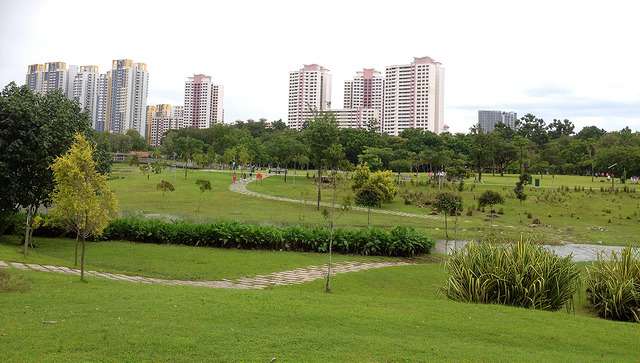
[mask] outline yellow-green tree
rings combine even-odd
[[[107,186],[107,175],[101,174],[96,170],[96,163],[92,157],[94,149],[84,136],[76,133],[75,142],[65,154],[55,159],[51,167],[54,175],[55,187],[51,197],[54,207],[51,212],[54,223],[61,225],[77,233],[75,254],[77,259],[78,239],[82,237],[81,268],[81,280],[84,280],[85,240],[89,236],[99,236],[116,213],[118,203],[116,197]]]

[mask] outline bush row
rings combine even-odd
[[[328,252],[329,230],[323,227],[306,227],[296,226],[279,228],[268,225],[247,224],[233,221],[220,221],[209,223],[193,223],[181,221],[165,222],[160,220],[135,218],[133,219],[119,219],[114,221],[105,229],[103,238],[111,240],[124,240],[137,242],[161,244],[176,244],[225,248],[283,250],[310,252]],[[388,230],[372,227],[364,229],[334,229],[333,251],[337,253],[407,257],[429,253],[434,244],[434,240],[426,237],[411,228],[398,227]]]

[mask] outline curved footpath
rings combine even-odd
[[[230,184],[229,189],[234,192],[250,196],[280,201],[296,203],[302,203],[302,201],[294,199],[272,196],[251,191],[246,188],[246,184],[257,180],[255,179],[251,179],[246,182],[247,183],[240,181]],[[371,209],[371,213],[376,213],[409,217],[444,220],[442,217],[431,215],[418,214],[394,211],[375,209]],[[351,209],[364,212],[368,212],[368,208],[352,206]],[[324,207],[331,207],[331,203],[320,202],[320,205]],[[317,202],[311,201],[304,201],[304,203],[311,205],[317,205]],[[263,178],[264,178],[274,175],[272,174],[263,174]]]
[[[596,261],[599,253],[611,254],[611,252],[621,252],[624,247],[620,246],[609,246],[578,244],[568,244],[564,245],[545,245],[544,247],[562,257],[573,255],[573,262]],[[301,203],[301,201],[289,198],[276,197],[247,190],[246,184],[257,179],[251,179],[246,182],[239,182],[230,184],[229,188],[231,191],[246,195],[280,201],[296,203]],[[450,254],[451,249],[461,248],[467,241],[447,241],[441,240],[437,241],[433,253]],[[371,213],[378,213],[419,218],[444,220],[438,216],[400,212],[376,209],[372,209]],[[367,212],[368,208],[356,207],[352,207],[352,209]],[[322,202],[319,204],[326,207],[331,207],[331,204]],[[316,202],[310,201],[304,201],[308,204],[316,205]],[[263,178],[271,176],[274,174],[263,174]]]
[[[257,275],[253,277],[245,277],[231,280],[227,279],[214,281],[192,281],[176,280],[153,278],[134,275],[117,274],[92,271],[85,271],[85,276],[92,276],[114,280],[119,280],[137,283],[153,283],[169,285],[176,285],[195,286],[215,288],[248,289],[263,289],[269,286],[281,286],[299,284],[325,278],[328,265],[313,266],[263,275]],[[350,262],[334,263],[331,269],[332,275],[384,267],[406,265],[410,265],[410,262],[364,262],[348,261]],[[15,262],[8,262],[0,261],[0,268],[15,268],[23,270],[31,270],[80,275],[80,270],[67,267]]]
[[[227,279],[212,281],[191,281],[162,279],[131,275],[92,271],[85,271],[85,275],[114,280],[119,280],[137,283],[155,283],[169,285],[197,286],[215,288],[250,289],[263,289],[269,286],[281,286],[299,284],[325,278],[328,265],[324,264],[264,275],[234,279]],[[609,254],[622,251],[624,247],[591,245],[568,244],[560,246],[543,246],[562,257],[573,255],[572,261],[593,261],[597,259],[599,253]],[[349,261],[332,264],[332,275],[384,267],[406,265],[412,264],[404,261],[394,262],[365,262]],[[15,262],[8,262],[0,261],[0,268],[12,268],[80,275],[80,270],[67,267]],[[238,182],[230,185],[229,190],[251,196],[287,202],[300,203],[299,200],[266,195],[246,190],[246,183]],[[436,241],[435,253],[449,254],[452,250],[461,248],[467,241]],[[381,210],[373,210],[371,212],[410,217],[440,219],[436,216]],[[353,209],[367,212],[367,208],[353,207]],[[330,203],[321,203],[322,206],[330,207]],[[315,204],[315,202],[304,201],[308,204]],[[262,177],[272,176],[267,174]]]

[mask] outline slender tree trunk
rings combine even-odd
[[[520,200],[520,221],[521,225],[523,223],[522,216],[522,200]]]
[[[368,226],[370,226],[370,212],[371,208],[369,205],[368,210]]]
[[[447,213],[446,210],[444,214],[445,218],[445,234],[447,241],[449,237],[448,236],[448,232],[447,217]]]
[[[456,213],[454,227],[454,240],[458,241],[457,240],[457,226],[458,214],[456,210]]]
[[[317,206],[317,210],[319,210],[321,197],[322,175],[322,168],[320,167],[318,167],[318,187]]]
[[[493,235],[493,226],[492,222],[493,216],[493,212],[492,214],[490,210],[490,223],[491,231],[491,235]]]
[[[86,230],[82,232],[82,244],[81,263],[81,280],[84,281],[84,270],[85,252],[85,248]],[[86,212],[85,217],[85,229],[88,224],[88,212]]]
[[[26,215],[25,235],[24,240],[24,257],[26,258],[28,255],[28,245],[30,241],[29,236],[31,213],[31,205],[27,206]]]
[[[329,293],[331,292],[330,281],[331,274],[332,252],[333,233],[334,225],[334,219],[335,203],[337,188],[334,176],[334,190],[332,202],[332,207],[330,221],[330,230],[329,253],[329,259],[327,279],[326,288],[325,292]]]
[[[84,270],[85,252],[85,236],[83,233],[82,240],[82,244],[81,263],[81,280],[84,281]]]

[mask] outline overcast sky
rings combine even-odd
[[[287,118],[288,72],[315,63],[329,69],[333,77],[332,107],[342,108],[343,83],[364,68],[374,68],[384,73],[385,66],[411,63],[414,57],[428,56],[441,63],[445,70],[445,121],[453,132],[467,132],[477,120],[477,110],[516,111],[520,117],[529,112],[549,123],[555,118],[571,120],[579,131],[583,126],[595,125],[611,132],[627,126],[640,132],[640,20],[640,2],[635,0],[621,1],[432,1],[428,0],[358,1],[268,1],[262,0],[190,1],[88,1],[0,0],[0,83],[2,87],[12,81],[23,85],[29,64],[63,61],[70,65],[98,65],[102,74],[110,69],[112,59],[126,59],[146,63],[150,76],[147,104],[183,105],[184,83],[192,74],[206,74],[225,88],[224,100],[225,122],[266,117],[269,121]]]

